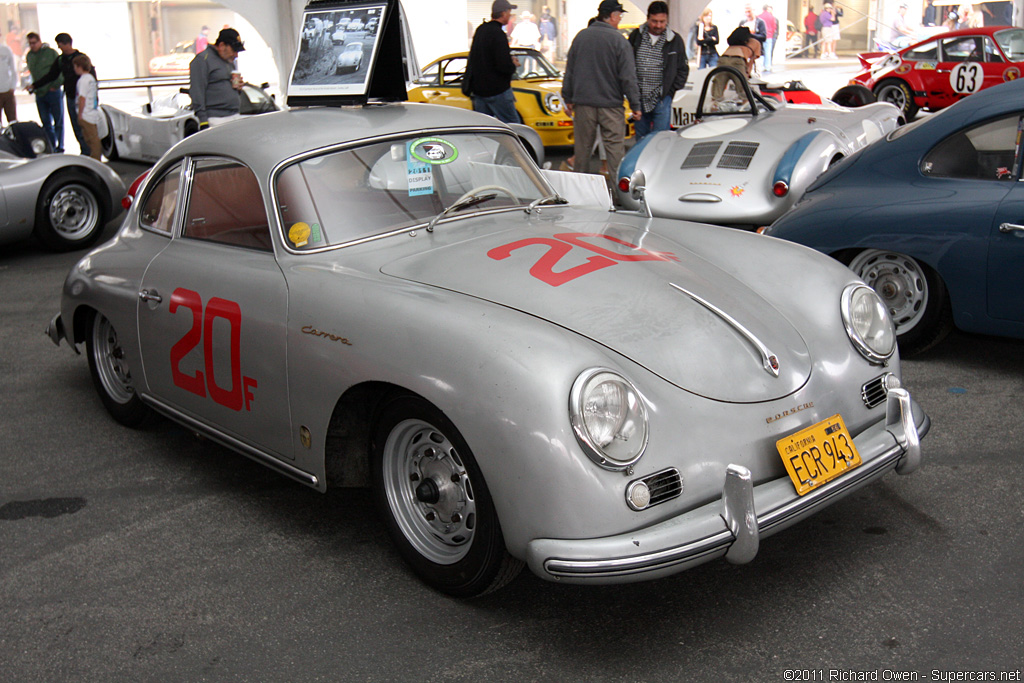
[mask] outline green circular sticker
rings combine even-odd
[[[411,143],[411,153],[414,158],[426,164],[437,165],[450,163],[458,157],[458,150],[453,144],[440,138],[432,137],[419,138]]]

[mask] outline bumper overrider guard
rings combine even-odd
[[[893,389],[888,392],[885,422],[873,426],[853,439],[863,460],[861,466],[797,499],[788,476],[754,487],[749,469],[733,463],[727,467],[721,498],[691,511],[641,530],[609,537],[588,539],[535,539],[527,545],[527,561],[534,573],[547,579],[575,583],[623,583],[666,576],[719,557],[738,564],[750,562],[757,553],[760,539],[782,530],[894,469],[900,474],[910,474],[918,468],[921,460],[920,439],[930,429],[930,419],[914,404],[906,389]]]

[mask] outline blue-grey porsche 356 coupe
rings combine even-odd
[[[798,206],[762,232],[809,246],[840,259],[880,294],[895,324],[901,349],[906,353],[923,350],[938,342],[954,325],[964,331],[1022,338],[1024,334],[1024,179],[1022,172],[1024,116],[1024,81],[1014,81],[981,91],[935,115],[898,129],[857,155],[848,158],[813,183]]]
[[[901,385],[894,329],[880,298],[843,265],[809,249],[749,233],[612,211],[602,177],[541,171],[511,129],[485,115],[436,105],[407,104],[333,109],[316,107],[251,117],[187,138],[164,156],[142,184],[119,233],[78,262],[66,279],[60,312],[48,326],[51,339],[85,347],[93,381],[110,415],[135,426],[155,410],[320,492],[331,486],[371,485],[396,547],[418,575],[437,589],[462,597],[486,593],[511,580],[524,563],[543,579],[582,583],[626,582],[664,576],[716,558],[748,563],[763,539],[889,473],[916,470],[929,419]],[[600,191],[581,191],[593,179]]]

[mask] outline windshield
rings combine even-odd
[[[993,36],[1008,59],[1015,62],[1020,61],[1024,61],[1024,29],[1018,28],[1011,28],[995,32]]]
[[[513,135],[499,133],[441,133],[398,138],[308,158],[285,167],[275,178],[276,199],[288,246],[304,251],[339,245],[424,224],[461,199],[474,194],[479,201],[469,203],[463,211],[450,212],[449,217],[526,205],[553,192]]]
[[[561,73],[536,50],[520,50],[512,49],[510,53],[520,61],[516,71],[515,79],[523,80],[536,78],[547,79],[556,79],[561,78]]]

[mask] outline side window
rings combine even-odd
[[[986,57],[984,61],[992,63],[1002,63],[1004,60],[992,38],[985,36],[984,39]]]
[[[139,213],[141,226],[148,229],[166,234],[170,234],[173,228],[173,222],[179,194],[181,162],[173,166],[159,179],[146,196],[145,201]]]
[[[269,225],[257,179],[251,170],[237,162],[221,159],[206,158],[198,160],[195,164],[184,225],[183,236],[194,239],[205,240],[265,251],[273,251]]]
[[[904,59],[912,61],[938,61],[938,46],[937,42],[931,41],[911,50],[904,54]]]
[[[1013,180],[1016,163],[1017,135],[1020,122],[1020,114],[1015,114],[956,133],[940,143],[926,155],[922,164],[922,172],[926,175],[944,177],[997,180]]]
[[[982,38],[974,36],[947,39],[942,41],[943,61],[952,62],[983,61],[984,55]]]
[[[417,84],[424,85],[439,85],[440,81],[440,63],[434,63],[421,72],[421,78],[417,80]]]
[[[451,85],[461,83],[467,67],[468,62],[467,58],[461,57],[457,57],[448,61],[444,68],[444,85]]]

